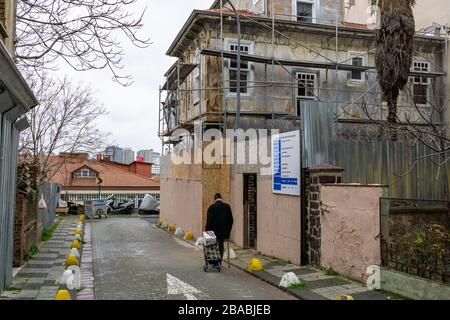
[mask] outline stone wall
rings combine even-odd
[[[317,266],[321,266],[321,217],[322,215],[320,189],[320,185],[327,183],[341,183],[342,179],[343,169],[330,166],[319,166],[308,170],[310,184],[309,187],[307,209],[306,225],[307,225],[306,235],[307,241],[307,251],[309,258],[309,263]]]

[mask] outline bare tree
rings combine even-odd
[[[369,110],[363,102],[361,105],[363,112],[367,119],[390,132],[395,131],[398,136],[413,143],[418,143],[424,146],[427,152],[423,155],[412,160],[412,165],[403,173],[398,176],[407,175],[422,160],[427,158],[440,159],[435,163],[438,167],[437,176],[433,178],[437,181],[439,176],[443,177],[445,193],[450,200],[450,188],[448,184],[448,168],[450,160],[450,139],[448,134],[449,128],[447,118],[448,100],[441,95],[441,85],[440,80],[434,79],[429,79],[429,86],[428,93],[424,96],[420,96],[424,101],[425,105],[419,105],[415,100],[415,96],[411,84],[404,87],[403,93],[408,101],[410,112],[401,118],[396,111],[395,122],[385,121],[383,115],[375,116],[381,114],[376,110],[382,110],[383,106],[379,105],[374,107],[375,112]]]
[[[27,115],[31,126],[20,137],[20,152],[22,159],[38,168],[38,185],[49,180],[59,168],[54,166],[64,166],[62,161],[54,162],[53,156],[59,152],[85,152],[94,153],[104,146],[108,135],[98,130],[96,120],[107,112],[94,101],[90,87],[80,84],[76,84],[67,78],[61,80],[46,75],[28,77],[30,81],[30,86],[40,102],[40,105],[31,110]]]
[[[112,72],[114,80],[123,85],[131,85],[131,76],[120,72],[123,67],[122,60],[124,53],[118,36],[122,35],[134,45],[140,47],[145,47],[150,44],[149,39],[138,37],[137,32],[143,27],[142,20],[145,10],[137,15],[131,11],[135,8],[136,0],[18,0],[17,13],[17,51],[16,56],[21,67],[41,70],[43,68],[50,69],[55,67],[54,61],[62,59],[75,70],[108,69]]]

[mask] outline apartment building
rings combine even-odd
[[[13,59],[15,52],[14,44],[15,38],[16,0],[0,0],[0,156],[0,271],[0,293],[12,282],[13,250],[13,225],[15,205],[15,193],[17,162],[17,154],[20,132],[29,126],[25,114],[38,103],[31,90],[17,68]]]
[[[312,240],[317,232],[312,226],[316,218],[312,215],[309,170],[315,169],[333,172],[338,167],[344,170],[333,182],[389,185],[390,196],[431,198],[442,196],[444,178],[440,177],[435,181],[425,179],[439,171],[428,159],[410,170],[408,159],[418,158],[426,152],[423,147],[406,138],[395,143],[389,141],[387,131],[374,122],[385,122],[387,114],[386,104],[378,88],[374,54],[375,32],[367,27],[363,19],[358,20],[348,19],[348,2],[336,0],[288,0],[232,1],[234,9],[225,1],[216,0],[208,10],[194,10],[167,51],[167,55],[178,58],[165,75],[167,80],[161,88],[160,115],[160,134],[164,150],[170,150],[161,160],[161,218],[199,236],[205,223],[207,209],[217,191],[231,204],[236,219],[231,239],[240,246],[250,248],[297,263],[310,263]],[[229,129],[276,129],[283,133],[299,132],[298,179],[298,192],[291,194],[275,192],[275,174],[266,174],[272,163],[179,163],[172,162],[174,154],[192,156],[198,126],[202,133],[211,128],[222,134]],[[414,50],[418,53],[410,77],[423,79],[423,83],[411,82],[400,96],[398,115],[402,121],[411,121],[424,126],[428,125],[420,115],[430,113],[428,101],[432,92],[427,85],[433,79],[441,90],[447,74],[440,68],[444,63],[441,53],[446,47],[446,37],[417,33]],[[231,156],[227,149],[217,157],[222,160]],[[198,146],[205,151],[212,142],[203,141]],[[270,158],[276,152],[269,143]],[[234,152],[245,140],[234,144]],[[251,154],[246,148],[246,160]]]

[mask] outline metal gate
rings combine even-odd
[[[245,231],[244,237],[245,247],[250,248],[256,248],[257,234],[257,174],[244,174],[244,221]]]

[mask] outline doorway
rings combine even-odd
[[[244,247],[249,248],[256,249],[257,245],[257,174],[244,174],[243,178],[244,188],[243,187],[244,192]]]

